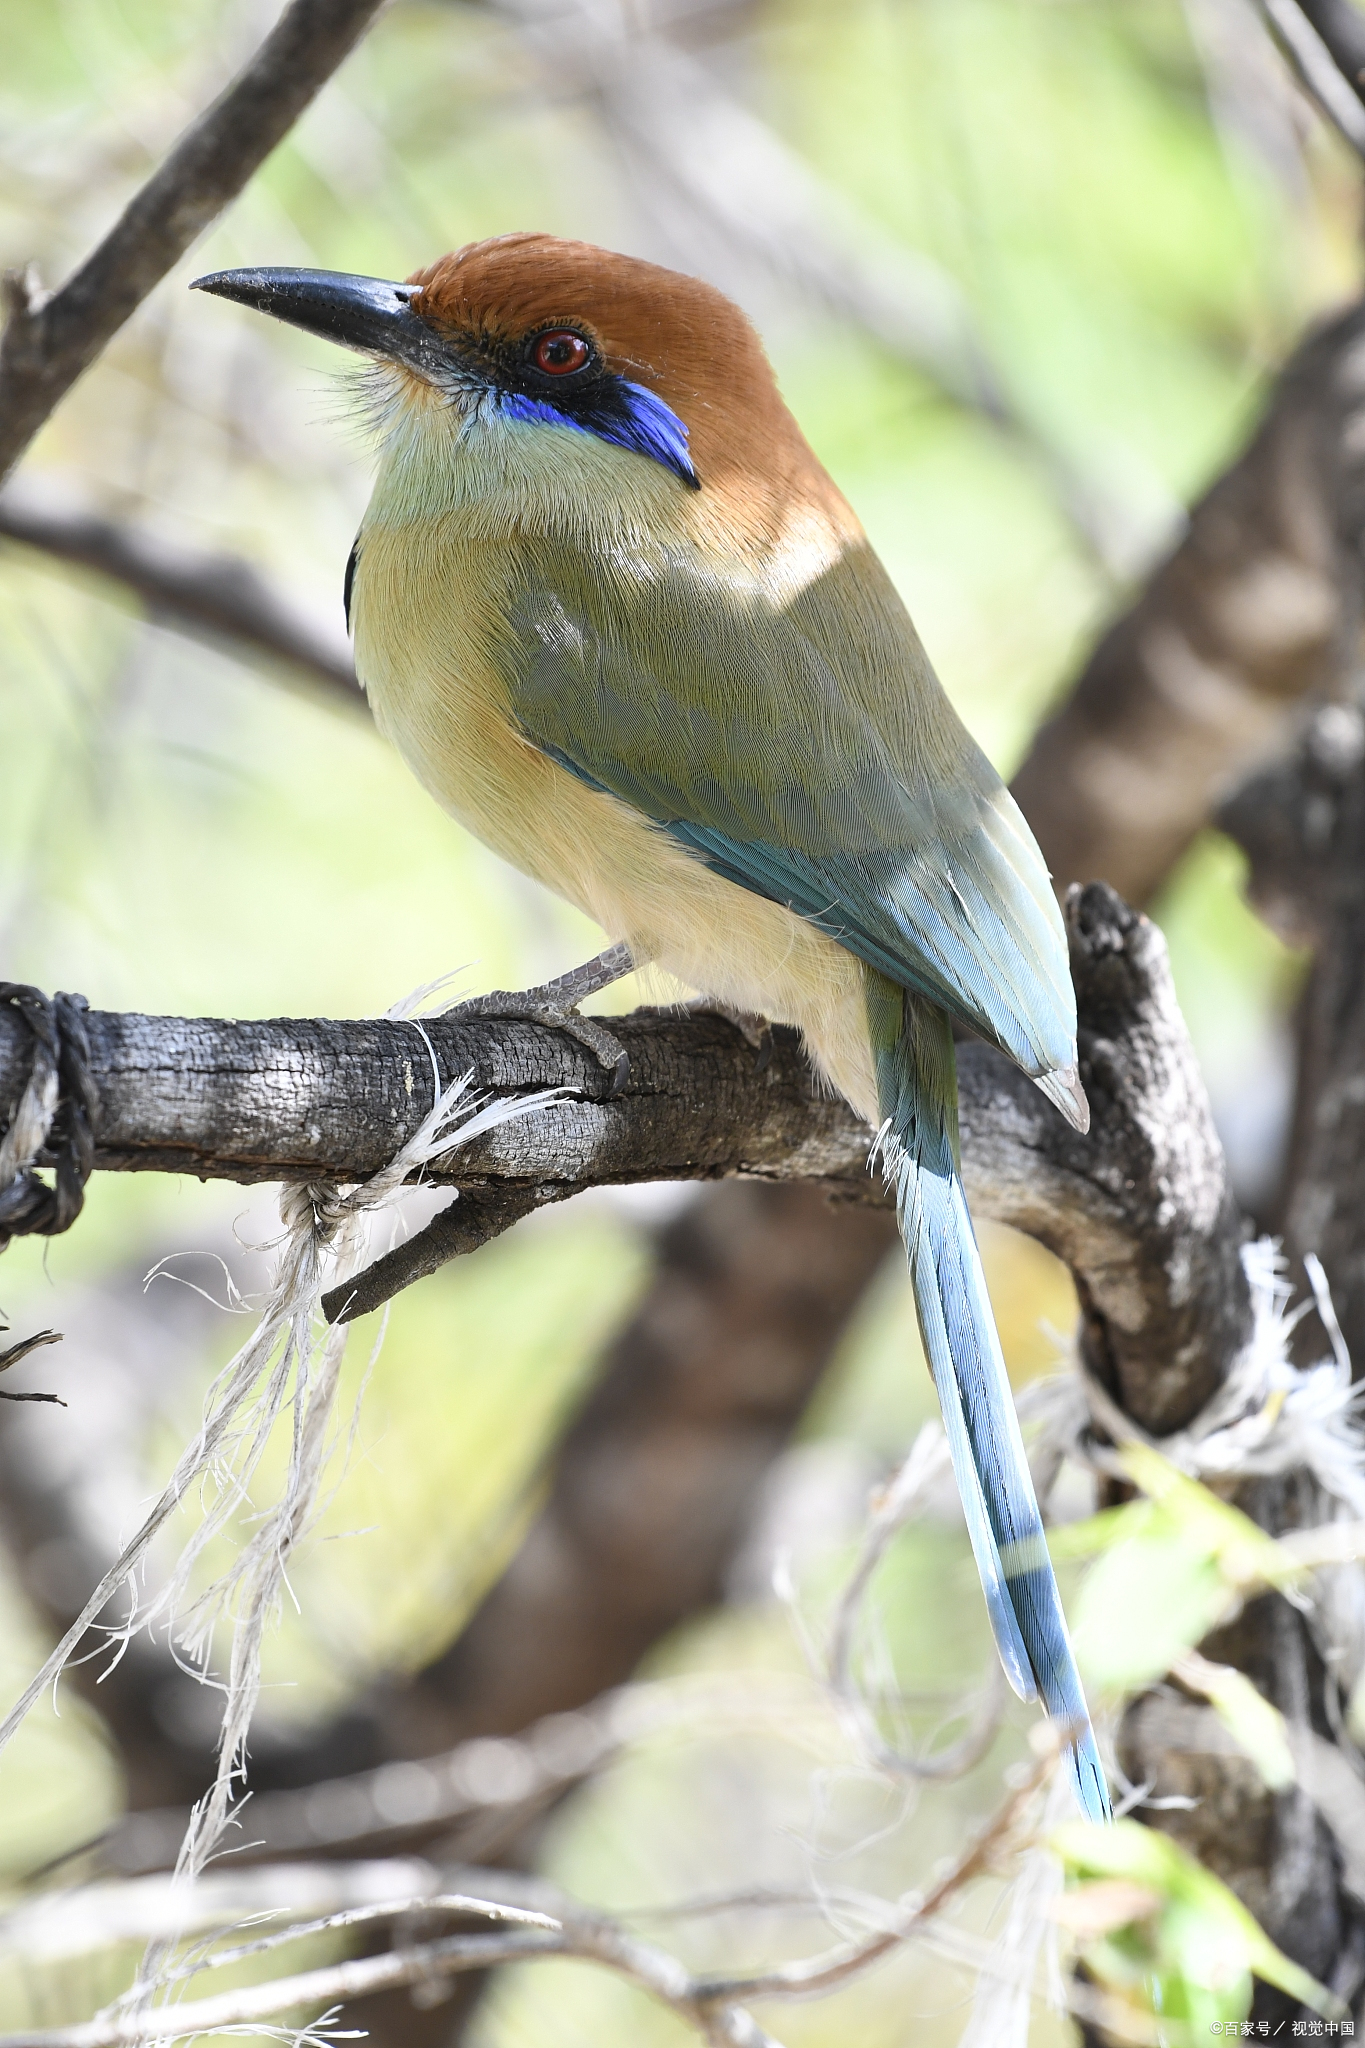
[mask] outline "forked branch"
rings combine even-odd
[[[611,1024],[631,1064],[620,1091],[589,1050],[550,1027],[512,1019],[435,1017],[421,1023],[188,1020],[91,1011],[86,1019],[99,1109],[94,1121],[96,1168],[183,1172],[238,1181],[361,1182],[385,1166],[430,1110],[434,1083],[471,1071],[479,1088],[503,1097],[557,1089],[558,1100],[435,1163],[429,1177],[465,1191],[449,1225],[449,1254],[475,1249],[526,1212],[594,1186],[743,1176],[820,1180],[848,1200],[882,1199],[867,1164],[870,1133],[847,1108],[818,1090],[794,1035],[778,1032],[762,1051],[725,1016],[698,1011],[641,1011]],[[1072,1131],[1024,1076],[983,1044],[963,1044],[959,1059],[965,1180],[976,1212],[1015,1225],[1049,1245],[1071,1267],[1081,1293],[1090,1366],[1149,1431],[1178,1428],[1206,1401],[1249,1331],[1248,1294],[1238,1255],[1243,1232],[1197,1064],[1177,1006],[1160,933],[1101,884],[1073,893],[1067,910],[1080,1013],[1080,1068],[1096,1115],[1088,1138]],[[12,1117],[31,1063],[24,1024],[0,1012],[0,1129]]]

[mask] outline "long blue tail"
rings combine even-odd
[[[869,1009],[884,1126],[882,1160],[895,1190],[923,1342],[941,1405],[951,1458],[999,1652],[1013,1689],[1024,1699],[1040,1698],[1049,1715],[1079,1731],[1067,1750],[1079,1802],[1088,1819],[1111,1818],[1107,1788],[1065,1622],[958,1168],[956,1067],[950,1022],[944,1011],[877,978],[869,989]]]

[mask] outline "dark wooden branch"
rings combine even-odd
[[[1087,1363],[1141,1427],[1158,1436],[1184,1426],[1209,1398],[1250,1332],[1249,1300],[1239,1255],[1246,1230],[1231,1191],[1203,1080],[1175,998],[1164,942],[1157,928],[1101,884],[1073,891],[1066,909],[1080,1018],[1080,1065],[1092,1112],[1092,1131],[1083,1138],[1054,1116],[1044,1098],[998,1055],[978,1043],[960,1048],[964,1177],[974,1209],[1036,1237],[1067,1263],[1079,1288]]]
[[[1251,900],[1288,939],[1315,947],[1315,964],[1302,1006],[1296,1127],[1283,1202],[1286,1247],[1302,1273],[1303,1254],[1314,1252],[1325,1267],[1337,1315],[1359,1370],[1365,1355],[1365,978],[1365,716],[1354,702],[1332,702],[1315,712],[1291,756],[1256,774],[1223,808],[1218,821],[1249,856]],[[1333,1836],[1302,1786],[1271,1792],[1250,1762],[1198,1734],[1202,1708],[1168,1685],[1133,1702],[1124,1717],[1118,1739],[1119,1760],[1134,1782],[1150,1783],[1156,1799],[1186,1798],[1194,1805],[1150,1815],[1237,1892],[1278,1945],[1349,2001],[1364,2021],[1365,1915],[1344,1876]],[[1268,1593],[1200,1646],[1207,1658],[1239,1668],[1286,1717],[1291,1734],[1350,1749],[1341,1702],[1356,1673],[1326,1663],[1315,1617]],[[1329,1519],[1334,1507],[1308,1472],[1299,1471],[1238,1484],[1232,1497],[1260,1526],[1275,1534]],[[1306,2017],[1287,1995],[1258,1983],[1251,2017],[1272,2031]],[[1306,1358],[1329,1350],[1328,1334],[1313,1319],[1302,1331]],[[1343,1611],[1339,1599],[1325,1601],[1325,1614]],[[1354,579],[1343,578],[1344,601],[1349,601]]]
[[[1194,508],[1185,537],[1098,644],[1059,711],[1041,728],[1012,786],[1059,884],[1102,877],[1133,903],[1147,902],[1223,798],[1285,743],[1304,698],[1334,688],[1342,651],[1357,631],[1355,572],[1365,488],[1365,305],[1357,304],[1306,341],[1284,369],[1249,447]]]
[[[1081,1070],[1096,1113],[1091,1135],[1079,1138],[1017,1069],[980,1043],[959,1053],[965,1178],[975,1209],[1043,1238],[1068,1262],[1082,1290],[1093,1361],[1148,1429],[1177,1427],[1214,1387],[1246,1329],[1246,1294],[1237,1254],[1241,1230],[1197,1067],[1171,988],[1164,946],[1156,930],[1100,885],[1074,892],[1068,911],[1081,1022]],[[745,1176],[771,1180],[819,1180],[853,1201],[883,1198],[866,1165],[870,1133],[847,1108],[818,1091],[794,1035],[780,1032],[763,1058],[734,1024],[717,1013],[641,1011],[611,1024],[631,1060],[620,1094],[584,1046],[541,1024],[484,1018],[432,1018],[422,1026],[445,1081],[472,1069],[479,1089],[512,1096],[558,1086],[563,1098],[437,1162],[428,1178],[470,1190],[477,1206],[505,1202],[506,1219],[596,1185]],[[426,1041],[412,1023],[188,1020],[94,1012],[87,1019],[100,1110],[95,1132],[97,1168],[183,1172],[228,1180],[359,1181],[381,1168],[432,1107],[434,1084]],[[28,1069],[24,1025],[0,1013],[0,1115],[11,1115]],[[476,1217],[476,1242],[495,1233]]]
[[[500,1129],[430,1168],[424,1178],[438,1184],[539,1190],[547,1200],[599,1185],[659,1179],[709,1179],[743,1171],[773,1178],[828,1178],[862,1194],[869,1134],[843,1106],[819,1097],[793,1035],[784,1036],[765,1067],[738,1028],[721,1015],[645,1011],[611,1023],[632,1061],[629,1081],[617,1096],[591,1052],[551,1027],[514,1020],[429,1018],[418,1027],[384,1020],[207,1020],[90,1012],[93,1075],[101,1098],[95,1165],[103,1170],[180,1172],[241,1182],[364,1179],[384,1165],[432,1108],[434,1083],[428,1042],[438,1061],[442,1084],[472,1070],[476,1090],[514,1096],[563,1087],[566,1098]],[[16,1102],[28,1058],[24,1027],[0,1017],[0,1106]]]
[[[218,645],[287,665],[325,688],[329,700],[363,712],[365,705],[343,633],[324,635],[256,566],[239,556],[187,546],[130,522],[107,519],[74,495],[59,496],[18,477],[0,494],[0,536],[74,567],[91,570],[136,595],[154,620]]]
[[[60,399],[151,291],[259,168],[373,21],[384,0],[293,0],[246,66],[206,112],[184,134],[95,250],[60,290],[46,297],[29,277],[17,274],[7,280],[7,324],[0,340],[0,478],[8,472]]]
[[[1342,76],[1361,100],[1365,103],[1365,18],[1351,0],[1297,0],[1298,7],[1316,32]]]
[[[1349,63],[1348,39],[1341,34],[1342,23],[1332,10],[1301,5],[1299,0],[1259,0],[1261,11],[1291,71],[1323,117],[1360,156],[1365,157],[1365,108],[1360,104],[1357,81],[1344,73],[1336,48]],[[1335,31],[1335,50],[1313,20],[1315,10]]]
[[[1193,1807],[1157,1811],[1149,1817],[1238,1893],[1276,1944],[1345,1999],[1361,2019],[1361,1990],[1365,1975],[1365,1916],[1342,1879],[1341,1860],[1327,1825],[1300,1784],[1278,1793],[1268,1789],[1252,1762],[1232,1745],[1215,1747],[1199,1728],[1199,1707],[1178,1688],[1168,1684],[1135,1700],[1122,1720],[1117,1745],[1122,1766],[1133,1782],[1150,1784],[1154,1798],[1188,1798]],[[1326,1746],[1340,1740],[1325,1709],[1331,1679],[1324,1667],[1302,1613],[1280,1595],[1271,1593],[1251,1602],[1234,1621],[1199,1646],[1208,1659],[1241,1670],[1287,1719],[1291,1742],[1310,1732]],[[1236,1503],[1275,1534],[1321,1518],[1322,1505],[1313,1482],[1301,1473],[1241,1486]],[[1285,2030],[1309,2016],[1292,1996],[1258,1981],[1251,2018]]]
[[[1332,1287],[1334,1307],[1359,1376],[1365,1371],[1365,1073],[1365,713],[1355,704],[1326,705],[1310,723],[1294,756],[1256,778],[1223,810],[1222,823],[1249,855],[1251,899],[1286,937],[1314,947],[1314,962],[1300,1017],[1300,1067],[1290,1161],[1282,1206],[1286,1242],[1292,1254],[1317,1253]]]

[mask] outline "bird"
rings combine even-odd
[[[1041,852],[1007,789],[952,707],[888,572],[783,400],[756,328],[710,283],[584,243],[526,231],[472,243],[397,281],[303,268],[233,269],[194,284],[366,356],[362,403],[379,450],[374,488],[346,571],[345,599],[358,670],[378,723],[437,802],[501,856],[588,914],[614,942],[599,962],[528,998],[530,1012],[570,1020],[583,993],[645,962],[731,1010],[798,1029],[817,1074],[866,1121],[897,1206],[918,1319],[998,1652],[1012,1687],[1059,1723],[1080,1808],[1094,1821],[1110,1816],[1106,1782],[1047,1547],[960,1173],[954,1026],[1001,1048],[1080,1131],[1088,1128],[1064,925]]]

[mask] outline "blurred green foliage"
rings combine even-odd
[[[1347,2010],[1310,1976],[1278,1951],[1234,1894],[1167,1835],[1129,1820],[1120,1820],[1108,1829],[1073,1822],[1055,1831],[1051,1841],[1071,1875],[1083,1881],[1064,1901],[1074,1925],[1084,1930],[1080,1951],[1095,1983],[1110,1994],[1121,2014],[1126,2007],[1138,2029],[1156,2015],[1159,2048],[1193,2048],[1228,2023],[1244,2020],[1250,2010],[1253,1973],[1317,2012],[1341,2020]]]
[[[1131,1691],[1161,1676],[1180,1654],[1225,1620],[1249,1590],[1291,1583],[1295,1572],[1275,1542],[1242,1512],[1183,1474],[1148,1446],[1135,1443],[1119,1451],[1119,1464],[1145,1497],[1060,1532],[1056,1548],[1075,1556],[1092,1547],[1103,1553],[1088,1577],[1076,1615],[1077,1650],[1084,1670],[1096,1683]]]

